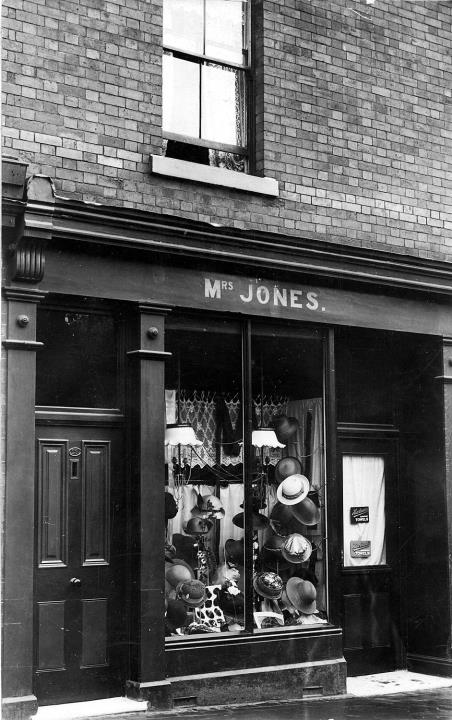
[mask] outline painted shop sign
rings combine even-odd
[[[275,284],[268,284],[256,279],[252,281],[242,280],[227,280],[218,278],[204,277],[204,298],[222,301],[225,295],[231,295],[237,303],[241,303],[245,306],[265,306],[287,308],[312,312],[325,312],[326,307],[322,305],[321,294],[314,289],[295,287],[286,287]]]
[[[393,297],[389,294],[351,291],[335,288],[300,284],[290,281],[273,281],[267,278],[257,278],[207,272],[196,268],[154,264],[116,258],[81,255],[67,249],[59,252],[49,248],[46,255],[46,271],[38,289],[45,291],[112,299],[182,308],[212,310],[246,315],[344,325],[448,336],[452,336],[452,316],[450,304],[402,297]]]

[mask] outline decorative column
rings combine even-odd
[[[443,387],[444,429],[444,462],[446,515],[448,536],[447,540],[448,546],[448,580],[449,584],[448,595],[449,600],[448,617],[443,620],[448,623],[448,665],[445,674],[452,675],[452,338],[444,337],[442,358],[443,362],[443,376],[436,379],[442,383]]]
[[[165,530],[164,507],[165,472],[164,438],[165,426],[164,361],[171,354],[164,351],[164,333],[165,309],[148,305],[139,305],[132,323],[132,349],[128,351],[129,363],[129,440],[130,462],[129,507],[129,579],[131,625],[130,644],[130,672],[127,688],[128,695],[148,700],[148,707],[170,707],[170,684],[165,678],[164,583],[164,546]]]
[[[35,480],[35,415],[36,351],[43,344],[36,341],[36,323],[37,305],[45,295],[34,290],[5,288],[7,328],[3,345],[6,351],[6,405],[4,414],[6,434],[5,449],[5,474],[6,478],[5,497],[3,617],[3,718],[26,719],[37,711],[37,701],[33,691],[33,594],[34,548]]]

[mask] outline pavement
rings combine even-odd
[[[204,707],[184,707],[169,711],[146,711],[146,703],[121,698],[65,705],[41,707],[35,716],[36,720],[165,720],[358,720],[452,720],[452,678],[430,676],[404,671],[349,678],[347,682],[347,695],[330,698],[309,698],[289,701],[279,700],[248,704]]]

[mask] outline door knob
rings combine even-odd
[[[70,579],[70,584],[74,586],[79,586],[81,585],[81,581],[79,578],[75,577],[74,577]]]

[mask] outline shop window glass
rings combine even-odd
[[[386,564],[385,490],[385,469],[384,458],[380,456],[360,455],[343,455],[343,499],[344,567],[357,567],[382,565]]]
[[[241,171],[245,171],[247,158],[247,84],[248,56],[247,48],[248,3],[228,0],[163,0],[163,40],[164,50],[162,72],[162,124],[165,141],[164,150],[166,156]]]
[[[323,358],[321,338],[312,333],[306,338],[280,329],[266,332],[257,327],[252,335],[251,352],[252,383],[249,392],[253,432],[246,436],[243,430],[243,411],[247,399],[242,389],[242,370],[250,371],[242,362],[241,326],[226,322],[201,323],[171,318],[166,334],[167,349],[173,354],[167,368],[165,397],[168,444],[166,448],[167,482],[165,501],[166,538],[165,549],[166,636],[253,630],[326,623],[324,498],[325,494],[323,451]],[[176,423],[189,424],[181,431],[193,433],[190,442],[175,444]],[[245,486],[251,497],[252,511],[245,522]],[[251,454],[250,473],[244,466],[246,445]],[[245,566],[250,569],[250,577],[245,577]]]
[[[78,407],[93,408],[114,408],[118,406],[117,330],[114,318],[110,315],[101,313],[38,308],[37,339],[45,344],[37,354],[36,404],[42,406]]]

